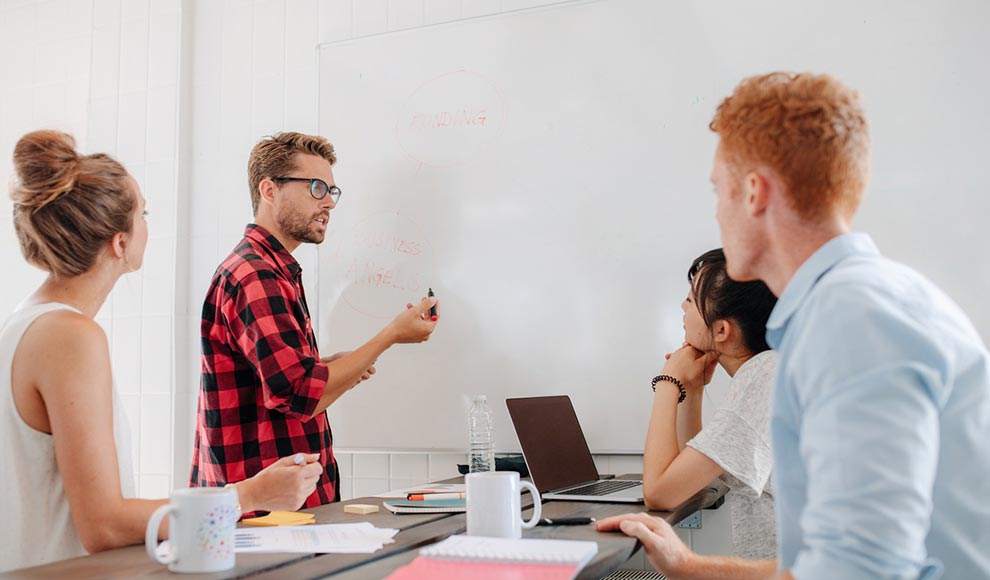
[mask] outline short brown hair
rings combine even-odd
[[[117,233],[130,231],[133,224],[133,213],[137,200],[126,171],[120,163],[105,154],[81,155],[76,152],[73,136],[57,131],[36,131],[24,135],[15,145],[13,157],[17,178],[9,193],[14,203],[14,224],[22,252],[28,262],[50,272],[57,277],[68,277],[82,274],[91,268],[109,240]]]
[[[282,132],[264,138],[256,144],[251,153],[248,165],[248,172],[253,214],[257,214],[260,201],[259,183],[264,179],[283,176],[295,169],[294,155],[299,153],[319,156],[327,160],[332,166],[337,162],[333,145],[321,136],[313,136],[295,132]]]
[[[858,207],[869,176],[870,138],[868,120],[862,108],[860,94],[832,76],[776,72],[744,79],[718,107],[709,128],[719,135],[724,153],[734,162],[765,164],[781,175],[788,189],[794,209],[805,219],[817,221],[836,211],[850,218]]]

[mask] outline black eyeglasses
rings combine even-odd
[[[309,182],[309,193],[317,200],[321,200],[329,194],[332,202],[336,205],[338,202],[342,192],[337,186],[329,186],[324,180],[317,178],[285,177],[272,177],[273,181],[282,183],[292,181]]]

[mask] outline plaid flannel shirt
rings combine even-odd
[[[296,453],[318,453],[325,469],[314,493],[306,499],[305,508],[339,501],[339,474],[332,450],[332,435],[326,413],[311,417],[323,393],[329,372],[320,359],[301,280],[301,266],[273,235],[253,223],[246,228],[244,238],[215,272],[203,307],[201,324],[202,366],[195,443],[190,480],[190,486],[218,486],[247,479],[281,458]]]

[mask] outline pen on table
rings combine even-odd
[[[466,499],[466,493],[462,492],[447,492],[445,493],[429,493],[407,494],[407,501],[439,500],[445,500]]]
[[[436,305],[432,305],[430,309],[430,313],[431,321],[437,321]],[[428,290],[428,297],[434,297],[435,295],[431,287]]]
[[[596,519],[591,517],[568,517],[564,518],[541,518],[536,525],[544,526],[565,525],[587,525],[596,522]]]

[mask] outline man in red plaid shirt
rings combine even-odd
[[[317,454],[325,470],[305,508],[340,500],[339,475],[332,449],[332,435],[325,411],[339,396],[374,373],[376,358],[394,344],[427,341],[437,324],[428,314],[437,299],[425,298],[416,306],[411,305],[368,342],[356,350],[320,358],[301,279],[301,268],[291,254],[301,243],[321,243],[325,238],[328,220],[340,197],[331,169],[336,160],[333,146],[322,137],[283,132],[259,141],[251,153],[248,170],[255,221],[246,228],[244,238],[216,270],[204,304],[201,323],[202,375],[190,485],[214,487],[247,479],[282,457],[298,453]]]

